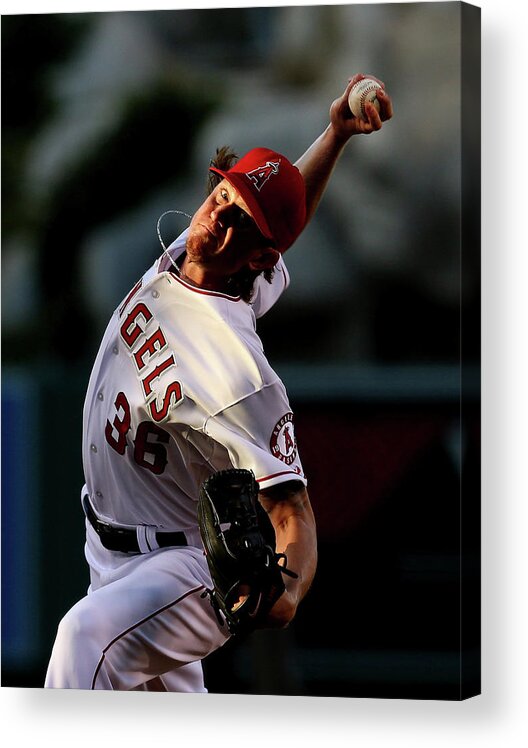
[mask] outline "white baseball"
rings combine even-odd
[[[353,116],[360,117],[364,120],[369,119],[366,115],[364,107],[367,102],[372,102],[379,112],[380,107],[377,97],[377,91],[383,87],[376,81],[370,78],[364,78],[355,84],[349,92],[348,103]]]

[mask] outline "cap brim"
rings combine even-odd
[[[237,190],[246,203],[259,230],[266,239],[275,243],[275,240],[264,215],[254,194],[254,188],[249,184],[245,175],[234,171],[226,172],[211,166],[209,170],[221,176],[231,183],[233,187]]]

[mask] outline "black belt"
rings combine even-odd
[[[99,537],[103,546],[108,550],[117,551],[125,553],[141,553],[136,531],[132,529],[120,528],[111,525],[100,520],[96,515],[88,499],[88,495],[83,495],[83,507],[87,518]],[[187,546],[187,541],[184,532],[168,532],[156,531],[155,536],[157,545],[161,548],[176,546]]]

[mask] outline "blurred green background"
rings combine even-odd
[[[480,17],[477,8],[456,2],[88,13],[2,16],[2,686],[41,687],[58,620],[89,585],[83,552],[81,425],[84,391],[107,318],[161,250],[155,229],[159,215],[173,208],[192,214],[204,196],[208,162],[217,147],[227,143],[240,153],[262,144],[297,159],[327,124],[329,107],[355,72],[372,73],[384,81],[394,100],[395,118],[378,134],[353,139],[342,157],[317,215],[286,258],[293,279],[288,292],[258,326],[269,360],[286,383],[297,421],[296,432],[319,528],[320,570],[291,628],[281,633],[262,632],[213,654],[205,663],[208,688],[213,692],[456,699],[478,689],[479,640],[480,318]],[[184,229],[185,217],[169,215],[160,224],[166,244]]]

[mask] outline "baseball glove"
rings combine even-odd
[[[221,626],[226,622],[231,634],[246,634],[262,625],[268,612],[285,589],[282,575],[298,576],[286,568],[286,556],[275,551],[275,531],[268,516],[258,500],[259,487],[251,470],[229,469],[215,473],[202,484],[198,504],[198,523],[214,588],[206,591],[203,596],[208,594]]]

